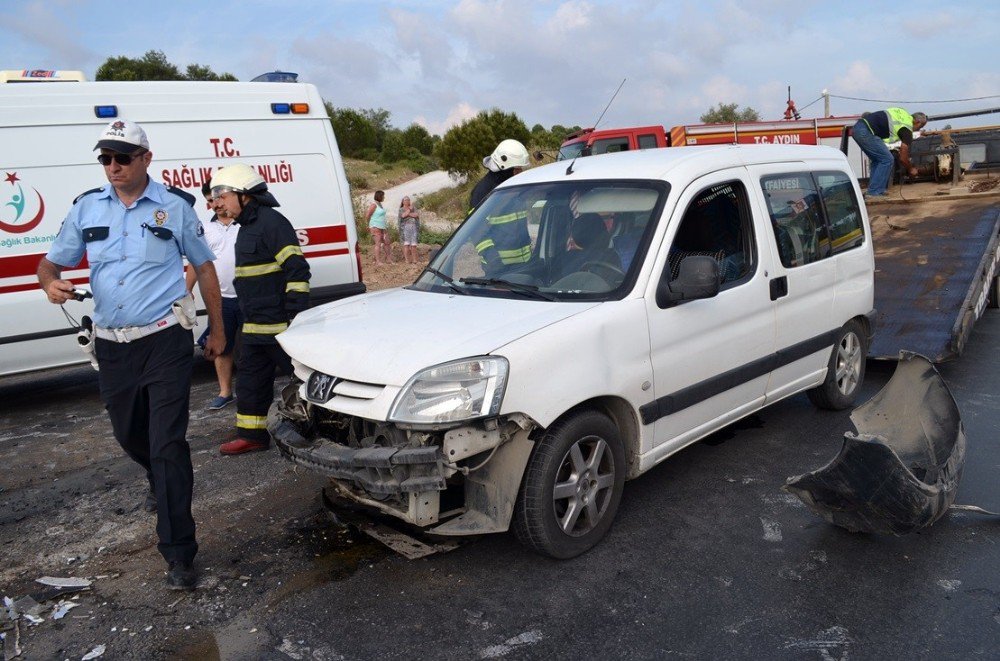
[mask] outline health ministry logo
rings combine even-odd
[[[32,205],[29,209],[23,187],[17,182],[21,181],[16,172],[6,172],[5,182],[0,183],[0,202],[6,201],[0,209],[0,231],[16,234],[29,232],[39,225],[44,216],[45,206],[42,196],[36,189],[32,188],[37,198],[37,205]],[[37,212],[29,220],[24,219],[37,206]],[[12,188],[8,189],[2,183],[9,183]]]

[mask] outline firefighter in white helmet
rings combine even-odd
[[[274,337],[286,329],[294,316],[308,307],[310,270],[292,226],[285,217],[274,209],[278,204],[260,174],[248,165],[232,163],[212,176],[212,194],[221,209],[241,225],[235,247],[236,262],[234,285],[244,320],[240,335],[240,350],[237,364],[239,375],[236,384],[237,408],[237,438],[221,445],[220,453],[232,455],[268,449],[271,437],[266,428],[266,417],[273,398],[275,367],[291,374],[290,361]]]
[[[475,247],[481,258],[486,275],[493,275],[509,267],[527,262],[530,258],[531,250],[530,238],[527,228],[527,209],[516,209],[488,217],[484,234],[475,242]],[[513,139],[506,139],[499,143],[492,154],[483,159],[483,164],[489,171],[475,186],[470,196],[470,215],[498,185],[514,176],[530,164],[528,151],[522,143]]]

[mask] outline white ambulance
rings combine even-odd
[[[108,183],[93,149],[103,126],[117,117],[140,122],[149,137],[153,159],[149,172],[153,179],[194,196],[197,214],[209,218],[200,190],[215,170],[233,161],[256,166],[281,205],[280,210],[293,223],[312,272],[313,305],[364,292],[349,186],[335,137],[321,97],[311,84],[212,82],[81,82],[70,85],[0,85],[0,364],[0,376],[84,362],[87,358],[77,347],[76,332],[59,307],[48,302],[34,277],[38,262],[47,253],[77,195]],[[85,260],[63,274],[81,288],[88,289],[89,270]],[[67,303],[65,308],[75,319],[92,312],[92,301]]]

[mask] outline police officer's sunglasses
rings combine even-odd
[[[103,166],[108,166],[111,164],[112,160],[118,164],[124,166],[130,165],[134,160],[144,155],[147,151],[141,151],[131,154],[116,153],[112,154],[101,154],[97,156],[98,162]]]

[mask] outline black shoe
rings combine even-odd
[[[178,559],[170,563],[170,568],[167,572],[167,587],[172,590],[194,590],[198,583],[198,575],[194,570],[194,566],[189,562],[182,562]]]
[[[143,508],[145,512],[151,513],[155,513],[157,510],[157,503],[155,494],[151,489],[147,494],[144,501]]]
[[[174,561],[169,564],[169,568],[166,581],[169,590],[195,590],[197,583],[197,575],[191,563],[187,563],[180,561]]]

